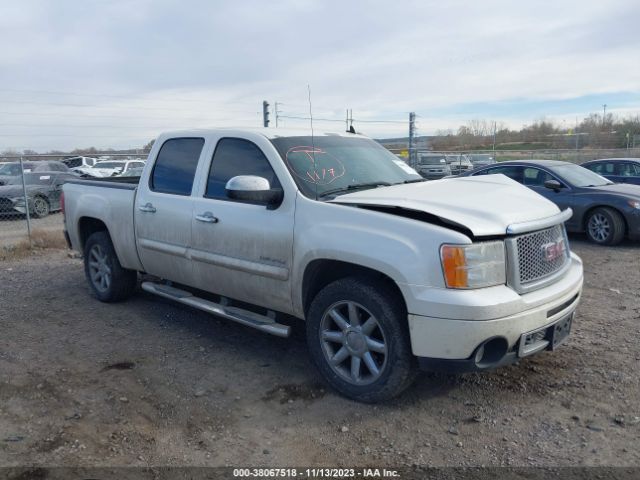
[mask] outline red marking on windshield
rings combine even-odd
[[[304,181],[315,184],[321,185],[325,185],[329,184],[346,173],[346,169],[340,160],[333,155],[322,149],[317,147],[305,146],[296,146],[289,149],[285,156],[286,161],[293,173]]]

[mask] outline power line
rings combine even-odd
[[[78,104],[68,103],[46,102],[11,100],[1,99],[0,103],[20,104],[29,105],[70,107],[77,108],[119,108],[141,110],[179,111],[183,112],[185,108],[150,107],[131,105],[132,106],[107,104],[103,105],[95,104]],[[246,110],[236,110],[237,112],[248,113]],[[223,109],[227,111],[233,111],[233,110],[226,108]],[[206,109],[210,109],[208,105]]]
[[[293,119],[298,120],[304,120],[308,121],[312,118],[308,117],[293,116],[283,115],[279,115],[279,118]],[[337,122],[343,123],[345,121],[343,120],[331,119],[319,118],[313,117],[313,120],[316,121]]]
[[[112,98],[130,99],[139,98],[144,98],[137,94],[122,95],[98,93],[94,94],[63,91],[39,90],[33,90],[13,89],[1,88],[0,92],[7,92],[35,94],[60,95],[76,96],[81,97]],[[174,101],[189,102],[197,102],[201,103],[207,100],[204,98],[197,99],[195,98],[185,98],[175,97],[166,94],[162,94],[163,97],[169,98]],[[238,101],[236,100],[232,103],[239,103],[249,105],[249,104],[253,105],[253,102],[247,101]]]
[[[40,112],[36,113],[26,112],[12,112],[0,111],[0,114],[5,115],[16,115],[40,117],[62,117],[85,118],[85,117],[98,118],[139,119],[162,119],[177,120],[177,116],[159,116],[155,115],[151,116],[127,115],[122,115],[94,114],[84,113],[80,114],[76,113],[72,114],[58,113],[48,113]],[[231,119],[225,118],[220,119],[215,119],[212,121],[225,121],[229,120],[234,121],[238,121],[238,118]],[[180,120],[185,121],[191,118],[201,118],[201,116],[194,116],[190,117],[184,117],[178,119]],[[259,114],[259,112],[255,112],[255,116]],[[254,114],[251,114],[252,120]]]

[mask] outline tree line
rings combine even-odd
[[[457,131],[447,130],[440,130],[429,141],[430,148],[434,150],[492,150],[495,143],[495,148],[500,150],[519,149],[580,149],[584,148],[601,149],[640,147],[640,115],[621,117],[610,113],[605,115],[592,113],[576,125],[568,126],[565,122],[559,123],[543,118],[523,127],[519,130],[511,129],[502,122],[474,119],[459,127]]]

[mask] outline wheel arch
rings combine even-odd
[[[93,234],[100,231],[104,231],[111,237],[110,233],[107,226],[102,220],[92,217],[84,216],[86,217],[81,217],[78,221],[78,235],[80,242],[80,247],[83,251],[88,238]]]
[[[405,310],[407,309],[405,298],[396,282],[389,276],[381,271],[354,263],[339,260],[327,259],[314,259],[306,267],[304,271],[302,283],[302,304],[304,315],[306,316],[310,305],[314,298],[324,287],[337,280],[348,277],[357,277],[371,279],[385,283],[389,289],[389,291],[400,300]]]

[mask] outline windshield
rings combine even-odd
[[[457,164],[470,165],[471,163],[466,156],[460,155],[454,155],[452,156],[448,156],[447,155],[446,160],[448,164]]]
[[[26,173],[24,176],[24,181],[26,185],[47,185],[51,184],[54,175],[50,174]],[[11,179],[7,184],[10,185],[22,185],[22,176],[20,175]]]
[[[314,138],[310,137],[285,137],[272,139],[271,141],[280,154],[300,189],[305,196],[312,198],[320,197],[326,192],[366,185],[372,188],[378,185],[401,183],[422,180],[421,176],[405,163],[389,151],[371,139],[354,137],[330,136],[319,136]]]
[[[419,157],[419,164],[422,165],[439,165],[446,164],[446,160],[444,156],[428,155],[424,155]]]
[[[9,163],[0,167],[0,175],[13,176],[20,175],[21,171],[20,163]],[[26,172],[30,171],[33,167],[33,165],[27,163],[23,163],[25,171]]]
[[[124,162],[112,162],[106,161],[104,162],[100,162],[96,163],[94,167],[97,168],[104,168],[109,169],[124,168],[125,165]]]
[[[551,170],[556,173],[573,186],[578,187],[584,187],[608,185],[613,184],[603,177],[585,168],[578,165],[569,164],[565,165],[551,167]]]

